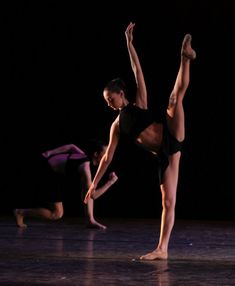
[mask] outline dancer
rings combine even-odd
[[[14,212],[17,224],[20,227],[28,227],[24,222],[24,217],[40,217],[52,220],[57,220],[62,218],[64,212],[63,203],[63,196],[61,188],[62,179],[71,176],[80,181],[82,198],[82,202],[85,195],[92,181],[91,167],[97,167],[107,147],[106,144],[98,140],[93,140],[90,144],[90,151],[86,153],[77,146],[73,144],[64,145],[52,150],[45,151],[42,155],[41,165],[39,169],[40,180],[39,184],[43,183],[43,188],[47,190],[46,197],[51,209],[42,207],[41,208],[19,209],[15,209]],[[87,224],[88,227],[100,228],[104,229],[107,227],[95,220],[93,211],[94,209],[94,201],[90,198],[85,206],[85,216],[88,221]],[[118,179],[115,173],[110,173],[108,181],[98,189],[100,194],[104,192],[114,184]]]
[[[97,185],[104,174],[113,158],[120,136],[127,136],[137,144],[155,155],[159,162],[159,174],[160,188],[162,196],[162,209],[160,233],[159,239],[155,249],[151,252],[141,256],[140,259],[145,260],[168,259],[168,248],[170,237],[174,223],[175,217],[176,194],[178,181],[179,166],[182,146],[185,136],[185,122],[183,104],[183,99],[189,84],[190,74],[190,62],[196,58],[196,54],[191,45],[191,34],[186,34],[183,40],[181,50],[179,71],[172,91],[169,98],[169,103],[166,112],[166,117],[164,121],[159,123],[154,120],[148,109],[147,96],[147,92],[144,77],[138,56],[133,43],[133,30],[136,24],[130,23],[125,32],[127,47],[133,72],[135,77],[137,88],[135,103],[133,104],[129,102],[126,96],[126,90],[124,82],[119,78],[110,81],[104,89],[103,94],[105,100],[109,106],[115,110],[119,110],[119,114],[111,126],[110,131],[110,140],[106,152],[101,160],[95,176],[88,192],[85,198],[85,203],[88,203],[90,198],[95,198]]]

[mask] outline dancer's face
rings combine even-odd
[[[107,102],[108,106],[115,110],[122,108],[123,106],[124,93],[123,91],[117,92],[113,92],[106,90],[104,90],[103,95],[106,102]]]

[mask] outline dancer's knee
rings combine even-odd
[[[53,212],[52,216],[52,220],[58,220],[62,218],[63,216],[63,210],[57,210]]]
[[[165,210],[170,211],[168,210],[173,210],[175,207],[175,199],[173,198],[164,198],[162,201],[162,205]]]

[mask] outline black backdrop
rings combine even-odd
[[[127,24],[131,21],[136,23],[134,39],[145,74],[151,108],[159,114],[164,110],[169,94],[173,86],[179,62],[180,48],[184,34],[190,32],[193,37],[193,46],[197,52],[197,59],[192,65],[190,86],[185,99],[186,127],[186,138],[180,169],[177,208],[177,217],[188,218],[198,218],[235,219],[234,173],[234,112],[235,104],[233,84],[234,48],[235,35],[234,30],[235,10],[231,0],[216,5],[213,1],[162,1],[152,4],[143,3],[136,5],[136,1],[112,2],[108,4],[86,3],[82,5],[75,1],[20,1],[5,3],[3,9],[2,57],[3,79],[1,102],[1,146],[2,153],[1,208],[3,212],[26,200],[35,192],[37,183],[34,174],[37,168],[35,158],[41,151],[63,144],[73,142],[81,146],[90,138],[96,137],[107,139],[110,125],[117,114],[107,107],[102,97],[102,90],[107,81],[120,75],[127,83],[130,94],[134,89],[134,81],[126,48],[124,32]],[[120,178],[118,183],[104,196],[96,201],[96,211],[98,216],[159,217],[161,208],[161,197],[157,187],[156,167],[150,156],[136,147],[122,144],[118,150],[111,168],[115,170]],[[80,215],[82,208],[80,197],[74,190],[70,190],[65,206],[67,215]]]

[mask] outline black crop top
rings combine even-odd
[[[76,175],[78,171],[78,167],[82,164],[86,162],[88,162],[91,160],[87,157],[89,156],[85,156],[84,158],[78,158],[80,159],[74,158],[70,158],[70,156],[69,156],[67,161],[66,164],[66,168],[65,166],[66,172],[66,174],[70,174],[70,175],[74,174]],[[71,153],[70,155],[72,155]]]
[[[141,132],[147,128],[150,124],[154,122],[154,120],[149,110],[139,108],[138,106],[131,104],[129,104],[122,109],[121,110],[119,116],[119,126],[120,134],[128,137],[131,139],[136,139]]]

